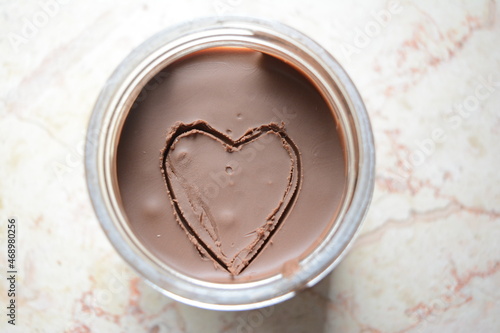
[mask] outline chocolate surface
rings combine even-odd
[[[300,153],[292,140],[288,137],[284,128],[274,123],[249,130],[241,138],[234,140],[213,128],[204,121],[198,121],[192,124],[177,124],[168,136],[166,146],[161,159],[161,165],[168,192],[178,221],[185,230],[189,238],[198,249],[201,255],[207,255],[223,268],[232,274],[237,275],[255,259],[281,225],[297,198],[301,176]],[[266,200],[261,199],[262,193],[266,194]]]
[[[121,198],[131,228],[147,248],[168,265],[190,276],[214,282],[247,281],[266,277],[281,272],[289,272],[321,239],[330,228],[341,204],[346,185],[344,148],[331,111],[313,85],[295,69],[274,57],[247,49],[219,48],[196,53],[169,65],[146,85],[128,115],[120,137],[117,155],[117,175]]]

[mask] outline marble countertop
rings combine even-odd
[[[9,325],[3,310],[0,325],[1,332],[342,332],[379,333],[426,332],[500,332],[500,109],[500,10],[497,2],[488,0],[450,1],[256,1],[242,0],[138,1],[18,0],[0,2],[0,156],[1,267],[0,304],[4,310],[8,301],[5,277],[7,218],[15,215],[18,225],[17,326]],[[86,126],[94,103],[107,77],[130,51],[154,33],[173,24],[199,16],[245,14],[278,20],[304,32],[328,49],[348,71],[364,99],[372,121],[377,153],[376,185],[373,201],[360,235],[342,263],[318,285],[281,304],[258,310],[239,312],[218,312],[199,309],[170,300],[148,286],[118,255],[107,240],[95,216],[86,189],[82,157]]]

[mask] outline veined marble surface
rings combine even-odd
[[[353,332],[371,333],[433,332],[500,332],[500,12],[498,2],[486,0],[454,1],[299,1],[227,0],[192,1],[0,0],[0,156],[0,233],[1,237],[0,264],[1,332]],[[331,274],[315,287],[282,304],[258,310],[243,312],[218,312],[198,309],[172,301],[156,292],[125,264],[106,239],[92,210],[84,179],[83,148],[86,126],[94,103],[107,77],[132,49],[164,27],[195,17],[227,14],[247,14],[278,20],[306,33],[330,51],[348,71],[363,97],[372,120],[377,152],[376,186],[373,201],[361,233],[347,257]],[[6,324],[7,283],[5,279],[7,217],[18,217],[18,286],[16,327]]]

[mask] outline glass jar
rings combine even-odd
[[[363,220],[373,193],[375,156],[373,139],[369,119],[362,101],[355,87],[344,70],[334,58],[319,45],[298,31],[279,23],[254,18],[228,17],[198,19],[163,31],[146,41],[128,56],[110,77],[97,100],[88,128],[86,151],[86,171],[88,187],[96,213],[107,236],[120,255],[137,271],[159,291],[172,298],[185,303],[209,309],[235,310],[252,309],[277,303],[292,297],[298,290],[314,285],[334,268],[345,254]],[[328,104],[338,123],[346,151],[347,171],[347,185],[342,205],[331,228],[326,235],[306,257],[302,259],[293,275],[288,277],[278,274],[259,281],[229,284],[208,282],[185,275],[168,266],[148,250],[130,229],[120,200],[116,172],[116,155],[120,133],[128,113],[141,91],[152,78],[172,62],[198,51],[216,47],[243,47],[262,52],[283,60],[303,73],[316,87]]]

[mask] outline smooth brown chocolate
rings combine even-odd
[[[128,115],[120,137],[117,154],[117,178],[122,202],[131,228],[150,251],[166,264],[184,274],[213,282],[232,282],[256,280],[281,272],[290,275],[293,267],[317,245],[332,225],[342,201],[346,184],[346,172],[344,148],[333,114],[315,87],[297,70],[277,58],[244,48],[216,48],[192,54],[168,66],[146,85]]]

